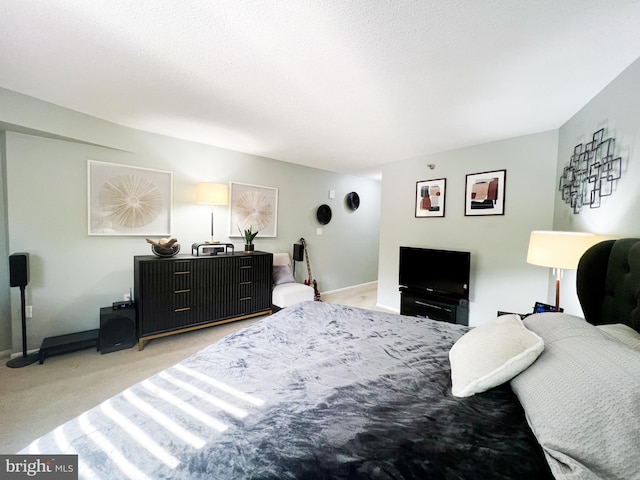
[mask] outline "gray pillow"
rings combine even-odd
[[[292,273],[291,269],[289,265],[274,265],[272,270],[273,282],[273,287],[281,284],[290,283],[296,283]]]
[[[636,331],[632,328],[624,324],[608,324],[604,325],[598,325],[597,328],[606,333],[610,337],[618,341],[639,352],[640,352],[640,333]]]
[[[560,313],[542,313],[529,316],[524,321],[525,326],[543,339],[546,348],[535,362],[510,382],[525,411],[528,422],[543,449],[552,472],[557,480],[591,479],[626,480],[640,477],[638,450],[640,443],[640,354],[607,336],[593,325],[578,317]]]

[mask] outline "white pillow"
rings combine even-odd
[[[533,363],[544,349],[543,340],[524,326],[518,315],[510,314],[501,316],[471,330],[461,337],[452,347],[449,353],[451,367],[452,389],[453,395],[457,397],[468,397],[505,383],[524,370]]]
[[[604,325],[597,325],[597,328],[614,339],[626,345],[632,349],[640,352],[640,333],[627,325],[623,324],[608,324]]]

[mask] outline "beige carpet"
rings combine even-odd
[[[0,366],[0,454],[14,454],[35,439],[134,384],[182,360],[226,336],[259,320],[260,317],[153,340],[146,343],[143,352],[136,347],[102,355],[91,349],[50,357],[41,365],[37,363],[26,367],[14,369],[3,365],[7,359],[2,359]],[[376,283],[321,296],[323,301],[375,309],[376,295]]]

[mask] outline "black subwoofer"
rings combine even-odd
[[[113,307],[105,307],[100,309],[100,326],[98,348],[102,354],[108,353],[119,350],[130,348],[136,344],[137,338],[135,324],[135,309],[131,308],[113,309]]]

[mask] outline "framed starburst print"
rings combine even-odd
[[[172,172],[88,160],[88,235],[116,236],[121,235],[167,236],[171,234],[172,192]]]
[[[230,182],[230,237],[240,237],[240,232],[250,228],[254,231],[258,231],[258,237],[276,237],[277,231],[278,188]]]

